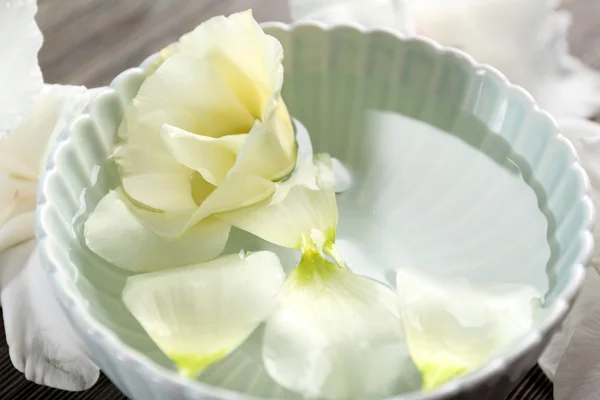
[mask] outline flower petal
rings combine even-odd
[[[26,240],[30,239],[34,236],[35,218],[35,213],[31,211],[29,212],[21,213],[13,217],[5,224],[0,226],[0,253]]]
[[[145,69],[147,76],[152,75],[169,57],[179,52],[179,43],[175,42],[162,49],[157,56],[153,57],[152,56],[148,59],[148,65],[144,62],[141,67]]]
[[[265,34],[253,18],[250,10],[234,14],[228,17],[220,16],[215,17],[203,23],[193,31],[183,36],[180,41],[179,52],[186,54],[192,54],[201,58],[208,58],[217,68],[225,82],[235,92],[237,97],[257,119],[264,114],[264,107],[273,91],[279,93],[283,80],[283,70],[281,64],[283,56],[283,50],[281,44],[274,38]]]
[[[215,66],[206,60],[186,54],[175,54],[168,58],[158,69],[155,73],[145,79],[131,105],[132,110],[127,109],[128,113],[135,112],[138,118],[151,113],[164,111],[163,120],[157,119],[149,132],[139,131],[133,129],[131,133],[137,136],[129,136],[130,140],[143,140],[146,135],[159,135],[162,124],[167,123],[197,134],[214,137],[238,133],[247,133],[254,123],[255,119],[246,108],[238,99],[221,77]],[[185,115],[191,120],[185,121],[177,121],[169,120],[172,111]],[[135,117],[130,123],[135,124]]]
[[[259,122],[253,128],[245,145],[238,156],[235,171],[258,175],[271,180],[277,180],[290,173],[294,167],[295,159],[294,133],[288,111],[280,97],[280,93],[283,80],[283,50],[281,44],[274,38],[265,34],[252,16],[251,10],[226,17],[216,17],[202,24],[192,32],[182,37],[178,50],[184,54],[191,54],[208,60],[239,99]]]
[[[279,308],[267,322],[263,344],[263,356],[266,369],[274,380],[284,387],[308,397],[343,398],[386,397],[403,391],[414,390],[420,388],[420,380],[403,339],[402,323],[398,315],[396,298],[393,291],[384,285],[360,276],[328,262],[321,257],[305,253],[301,262],[287,279],[279,295]]]
[[[53,292],[47,279],[40,279],[45,275],[34,239],[0,253],[0,273],[1,299],[6,337],[12,363],[29,380],[38,384],[65,390],[76,391],[84,390],[92,386],[99,378],[99,369],[91,360],[86,349],[73,332]]]
[[[34,102],[29,118],[22,122],[10,137],[0,141],[0,172],[8,172],[13,176],[37,182],[37,177],[43,170],[48,153],[54,141],[67,125],[72,122],[87,106],[91,100],[97,93],[97,89],[89,90],[80,86],[46,85]]]
[[[165,124],[162,128],[161,133],[162,138],[165,145],[170,154],[181,164],[200,173],[205,180],[211,184],[216,186],[223,182],[227,174],[235,163],[237,152],[242,146],[247,136],[247,134],[229,135],[216,138],[194,134],[173,126]]]
[[[257,252],[244,257],[237,254],[223,256],[208,262],[176,269],[129,277],[123,293],[123,299],[127,307],[162,351],[173,360],[181,373],[189,377],[194,377],[206,367],[222,358],[237,348],[272,311],[275,304],[275,297],[286,276],[276,256],[269,252]]]
[[[205,181],[199,173],[194,176],[190,177],[191,188],[200,187],[199,201],[201,205],[193,210],[186,210],[170,212],[163,212],[145,207],[136,203],[134,199],[130,199],[130,211],[147,227],[160,236],[169,239],[173,239],[181,236],[189,229],[210,216],[214,214],[252,205],[263,200],[271,195],[276,187],[274,183],[258,176],[241,174],[230,174],[226,180],[216,188]],[[207,190],[201,188],[207,185],[212,186]],[[124,196],[128,197],[127,193],[123,191]],[[199,184],[192,184],[197,180]]]
[[[257,122],[249,133],[246,141],[237,156],[236,163],[232,171],[258,175],[274,181],[284,177],[293,171],[297,158],[297,150],[292,126],[287,112],[279,115],[275,112],[268,114],[264,123]]]
[[[423,388],[431,389],[478,367],[530,330],[533,324],[534,313],[540,296],[535,288],[523,285],[501,285],[480,289],[470,286],[466,281],[445,279],[438,281],[413,268],[403,268],[397,271],[397,287],[408,345],[414,361],[423,375]]]
[[[335,195],[332,188],[321,186],[326,181],[331,182],[331,163],[328,156],[322,155],[315,157],[314,164],[302,162],[294,172],[288,183],[284,182],[278,185],[277,194],[255,205],[221,214],[218,217],[239,228],[280,246],[299,249],[304,235],[312,235],[316,230],[318,234],[325,236],[326,240],[334,241],[338,218],[337,205]],[[311,172],[306,173],[306,168],[313,172],[311,178]]]
[[[278,204],[286,197],[290,189],[297,185],[304,185],[313,190],[319,190],[317,183],[317,175],[319,170],[314,164],[313,160],[314,156],[312,146],[311,138],[307,130],[300,121],[294,119],[294,123],[296,130],[297,152],[297,159],[294,171],[288,179],[277,184],[272,198],[270,204]]]
[[[183,266],[212,259],[218,256],[224,249],[229,234],[230,226],[215,218],[206,219],[189,230],[179,238],[170,240],[159,236],[140,223],[131,212],[115,191],[110,191],[99,203],[85,223],[84,234],[87,246],[102,258],[121,268],[138,272],[146,272]]]
[[[208,216],[250,206],[262,201],[273,193],[275,189],[275,183],[255,175],[248,175],[240,173],[233,173],[228,175],[227,179],[210,194],[196,211],[184,227],[184,230],[187,229]]]
[[[281,203],[288,195],[291,189],[297,186],[301,185],[313,191],[318,191],[320,189],[317,183],[317,176],[319,171],[311,156],[299,161],[298,162],[295,170],[288,180],[277,184],[269,205],[275,205]]]
[[[48,154],[58,135],[82,112],[97,93],[97,89],[89,90],[83,87],[55,85],[45,85],[38,96],[28,117],[17,128],[11,136],[0,140],[0,252],[22,241],[34,237],[32,217],[36,204],[36,190],[38,175],[43,171]]]
[[[31,0],[17,2],[9,1],[2,1],[0,17],[0,37],[7,38],[0,43],[0,54],[2,54],[2,61],[0,65],[0,141],[12,134],[17,127],[30,113],[35,98],[43,88],[43,78],[38,62],[38,52],[43,42],[43,38],[34,18],[37,11],[36,1]]]
[[[314,154],[312,145],[312,141],[309,133],[305,126],[298,120],[294,118],[293,121],[295,131],[297,146],[297,160],[302,160],[306,158],[312,158]]]
[[[497,68],[514,84],[521,86],[531,93],[543,109],[558,117],[592,117],[600,108],[600,74],[569,55],[568,34],[570,14],[559,6],[560,0],[514,0],[509,7],[504,1],[490,1],[480,4],[474,1],[432,1],[410,0],[406,3],[412,7],[416,22],[420,32],[443,45],[461,48],[480,62]]]
[[[193,170],[177,162],[168,151],[160,135],[161,128],[165,123],[195,134],[214,137],[238,133],[247,133],[254,124],[254,119],[220,78],[214,67],[206,61],[188,55],[176,54],[167,59],[156,72],[147,78],[141,86],[138,94],[127,109],[119,134],[127,142],[116,150],[114,156],[119,166],[124,190],[135,200],[151,208],[169,212],[186,212],[191,215],[197,207],[191,194],[190,180]]]
[[[191,179],[195,172],[175,160],[167,150],[160,137],[160,127],[154,136],[152,130],[162,119],[160,113],[151,113],[139,120],[138,127],[133,130],[127,130],[128,143],[115,149],[113,156],[119,168],[123,189],[129,197],[141,205],[154,210],[176,213],[192,213],[197,207],[192,194]],[[180,119],[178,114],[172,113],[170,123],[174,119]]]

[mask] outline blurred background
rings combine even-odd
[[[51,83],[76,84],[94,87],[108,84],[117,74],[127,68],[136,66],[149,55],[169,44],[207,19],[217,15],[224,15],[251,8],[255,18],[258,22],[271,21],[291,22],[288,0],[64,0],[39,0],[38,23],[46,39],[40,53],[40,62],[46,81]],[[573,22],[569,35],[572,54],[581,59],[589,66],[600,69],[600,0],[566,0],[562,7],[572,12]]]

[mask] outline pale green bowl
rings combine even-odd
[[[510,84],[494,69],[480,65],[460,51],[446,49],[428,40],[400,37],[391,32],[348,26],[327,27],[306,22],[297,25],[269,24],[265,28],[283,43],[285,78],[283,96],[292,114],[308,127],[316,151],[327,151],[344,162],[354,174],[354,186],[339,197],[340,220],[339,245],[350,266],[359,273],[389,281],[395,268],[410,264],[443,276],[465,276],[476,282],[512,282],[533,284],[548,295],[534,328],[517,344],[470,375],[454,380],[431,393],[411,392],[397,399],[459,398],[477,400],[502,396],[536,361],[546,343],[565,316],[579,288],[593,243],[590,231],[594,208],[587,195],[588,181],[571,144],[560,135],[555,121],[537,107],[529,94]],[[108,265],[86,249],[76,238],[83,220],[107,190],[118,183],[113,169],[104,162],[114,143],[124,106],[133,98],[146,75],[142,67],[123,72],[92,104],[89,110],[62,137],[48,161],[48,169],[40,183],[37,234],[51,280],[73,326],[99,366],[122,391],[132,399],[215,399],[288,398],[296,397],[273,383],[262,369],[253,364],[260,350],[260,330],[238,351],[208,370],[197,383],[181,378],[124,307],[120,295],[127,273]],[[364,135],[362,112],[369,108],[391,111],[405,117],[391,116],[383,122],[393,129],[382,135]],[[230,248],[258,246],[248,236],[237,232]],[[293,265],[293,254],[279,251],[287,267]],[[416,381],[407,377],[407,390]],[[371,263],[360,262],[367,255]]]

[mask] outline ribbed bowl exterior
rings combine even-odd
[[[316,151],[327,151],[349,165],[359,156],[363,110],[370,108],[392,111],[427,123],[450,133],[501,162],[510,156],[537,197],[539,208],[548,220],[548,235],[543,240],[551,248],[556,280],[546,298],[548,307],[540,323],[509,354],[496,358],[479,370],[445,385],[434,392],[403,395],[396,399],[459,399],[480,400],[501,398],[534,364],[553,333],[559,326],[578,292],[593,245],[591,230],[595,210],[587,194],[589,184],[572,145],[561,136],[554,120],[538,108],[529,94],[511,84],[494,69],[478,64],[462,52],[444,48],[426,39],[401,37],[386,30],[368,30],[355,26],[328,27],[313,23],[288,24],[265,24],[266,31],[279,39],[284,47],[285,81],[283,95],[291,113],[308,127]],[[129,398],[140,400],[291,398],[292,394],[271,384],[263,369],[247,373],[251,367],[242,356],[235,356],[207,375],[203,382],[191,382],[179,376],[169,367],[169,363],[126,310],[120,299],[121,290],[128,274],[83,251],[77,237],[77,221],[85,211],[81,204],[93,208],[111,185],[111,181],[99,173],[114,143],[124,108],[136,94],[146,75],[143,66],[122,72],[93,102],[88,110],[62,136],[50,156],[38,189],[37,235],[50,280],[69,320],[101,369]],[[476,120],[486,128],[483,136],[470,135],[470,125]],[[514,232],[527,231],[527,227],[518,227]]]

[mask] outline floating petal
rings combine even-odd
[[[386,397],[408,389],[417,389],[420,383],[403,338],[402,324],[397,312],[397,301],[391,289],[379,283],[357,275],[342,267],[329,263],[316,252],[309,251],[304,253],[301,263],[289,276],[279,295],[279,308],[266,324],[263,355],[265,366],[272,378],[281,385],[308,397],[322,397],[334,399],[361,398],[369,396]]]
[[[540,296],[537,290],[530,286],[522,285],[501,285],[485,288],[474,288],[465,281],[446,279],[438,281],[413,268],[402,268],[397,273],[397,288],[407,341],[411,353],[415,363],[423,375],[423,388],[432,389],[455,377],[466,373],[480,366],[532,329],[534,319],[534,315]]]
[[[205,180],[212,185],[216,186],[224,181],[230,169],[234,166],[239,149],[241,148],[248,135],[243,134],[222,136],[223,137],[216,138],[194,134],[173,126],[167,125],[163,125],[161,134],[165,145],[170,154],[181,164],[200,173]]]
[[[123,299],[127,307],[158,346],[172,360],[183,375],[194,377],[209,365],[217,361],[236,349],[273,310],[276,296],[285,278],[285,274],[276,256],[269,252],[256,252],[244,258],[237,254],[223,256],[205,263],[188,266],[173,270],[163,271],[129,277],[123,293]]]

